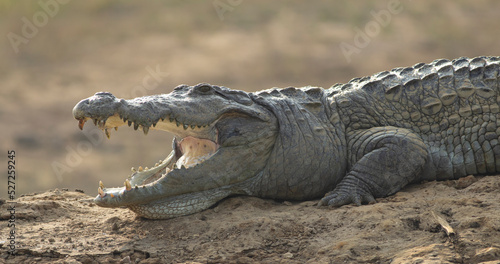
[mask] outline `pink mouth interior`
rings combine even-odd
[[[176,164],[179,169],[182,165],[187,168],[192,167],[198,164],[203,162],[208,159],[216,152],[218,148],[218,144],[210,140],[206,139],[201,139],[189,136],[182,139],[178,144],[179,147],[183,155],[180,157],[176,163]]]

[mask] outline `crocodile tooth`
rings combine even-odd
[[[79,125],[80,130],[83,130],[84,125],[86,121],[85,119],[80,119],[79,122],[78,127]]]
[[[139,126],[137,123],[134,123],[134,130],[137,130]]]
[[[159,163],[155,163],[155,167],[158,167],[159,165]]]
[[[180,122],[176,120],[176,124],[178,128],[180,126]]]
[[[106,135],[109,140],[110,138],[110,133],[106,127],[104,130]]]
[[[133,167],[131,167],[131,171],[134,172],[136,172],[136,169]]]
[[[196,127],[200,128],[203,126],[199,125]]]
[[[149,170],[149,168],[147,166],[143,169],[145,170]]]
[[[118,127],[114,127],[115,131],[119,130],[118,129]]]
[[[127,178],[124,183],[125,187],[126,190],[129,191],[133,188],[132,187],[130,182]]]
[[[138,169],[139,172],[142,172],[143,171],[143,167],[141,166],[139,166]]]
[[[105,188],[102,181],[99,181],[99,186],[102,190],[103,189]]]
[[[159,163],[162,163],[164,161],[160,160],[159,159]]]
[[[169,119],[170,122],[173,122],[174,120],[173,116],[172,118],[171,116]]]
[[[132,121],[128,120],[127,122],[129,127],[132,125]]]
[[[191,129],[195,129],[196,126],[195,125],[191,125]]]
[[[154,122],[153,125],[153,127],[156,127],[157,123],[158,122]]]
[[[184,124],[183,126],[184,130],[187,130],[189,126],[189,125]]]
[[[106,195],[105,194],[102,188],[100,186],[98,189],[98,193],[101,198],[102,198]]]
[[[149,127],[143,127],[143,131],[145,135],[147,135],[149,131]]]
[[[100,120],[98,123],[99,128],[103,129],[104,127],[105,129],[106,120]]]

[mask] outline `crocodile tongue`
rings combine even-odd
[[[179,169],[182,165],[187,168],[192,167],[208,159],[216,152],[218,148],[218,144],[210,140],[197,138],[190,136],[184,138],[178,143],[178,147],[182,154],[182,156],[177,160],[176,164]]]

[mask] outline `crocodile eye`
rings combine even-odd
[[[208,85],[200,85],[202,86],[198,86],[195,88],[197,92],[204,93],[208,93],[212,91],[212,87]]]

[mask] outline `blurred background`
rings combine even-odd
[[[130,167],[149,166],[166,157],[171,150],[171,134],[151,130],[148,136],[125,127],[111,133],[110,141],[90,123],[80,132],[70,110],[77,102],[99,91],[108,91],[119,97],[127,98],[160,93],[168,93],[177,85],[205,82],[251,92],[273,87],[302,86],[308,85],[325,87],[396,67],[407,66],[440,58],[452,59],[460,56],[500,55],[500,1],[475,0],[411,1],[407,0],[365,1],[254,1],[232,0],[196,1],[128,1],[106,0],[82,1],[56,0],[25,1],[3,0],[0,4],[0,30],[2,37],[0,52],[0,140],[2,181],[0,185],[0,198],[7,198],[7,150],[16,150],[16,195],[58,188],[80,189],[91,195],[96,195],[99,179],[108,187],[122,186],[124,180],[130,173]]]

